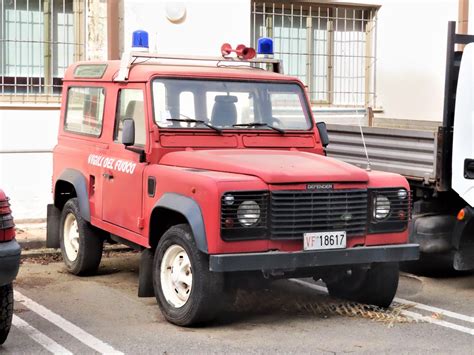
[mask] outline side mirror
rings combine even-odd
[[[321,141],[322,146],[325,148],[327,147],[330,142],[329,137],[327,130],[326,123],[324,122],[318,122],[316,124],[319,134]]]
[[[122,144],[123,144],[128,147],[134,145],[135,141],[135,123],[133,119],[129,118],[125,118],[123,121],[122,136]]]

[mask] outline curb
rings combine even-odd
[[[35,249],[30,250],[26,249],[22,249],[21,256],[21,260],[26,259],[37,258],[47,256],[52,256],[61,255],[61,250],[52,248],[39,248]],[[132,248],[123,245],[104,245],[104,252],[129,252],[134,250]]]

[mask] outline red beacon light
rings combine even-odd
[[[235,52],[237,57],[240,59],[247,60],[251,59],[255,57],[256,53],[255,49],[246,46],[242,44],[239,44],[234,50],[232,47],[229,43],[224,43],[221,47],[221,53],[224,58],[226,58],[233,52]]]

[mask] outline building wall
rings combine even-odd
[[[169,21],[166,16],[166,6],[171,1],[135,0],[124,0],[124,49],[129,48],[133,31],[139,29],[148,31],[150,36],[150,50],[164,53],[194,55],[220,55],[220,45],[226,42],[230,43],[234,46],[241,43],[250,45],[250,0],[223,0],[184,1],[186,8],[186,16],[182,23],[176,24]]]
[[[17,220],[34,219],[42,219],[46,217],[46,206],[51,200],[52,153],[50,153],[57,141],[57,134],[59,119],[59,107],[51,105],[52,106],[32,106],[28,108],[16,109],[3,107],[0,111],[0,186],[11,199],[14,215]]]
[[[425,0],[377,0],[382,5],[378,15],[377,54],[377,106],[383,109],[383,117],[396,119],[441,121],[443,108],[447,26],[448,21],[456,21],[458,16],[458,0],[439,0],[435,1]]]
[[[383,109],[382,117],[415,120],[441,120],[443,100],[447,21],[457,19],[457,0],[377,0],[373,2],[382,5],[378,17],[377,64],[377,106]],[[138,0],[119,0],[120,6],[123,10],[123,19],[119,18],[123,48],[129,48],[131,41],[131,33],[138,28],[150,32],[150,49],[158,52],[197,55],[218,55],[221,43],[228,42],[234,46],[240,43],[250,44],[250,0],[186,0],[186,18],[182,23],[173,24],[166,17],[166,1]],[[0,108],[0,185],[10,196],[15,209],[15,217],[19,219],[37,219],[46,217],[46,204],[51,201],[51,154],[43,152],[55,147],[59,112],[57,106],[20,106],[14,109],[6,104]],[[88,58],[103,58],[107,52],[106,33],[105,0],[88,0],[88,21],[86,37],[89,42],[86,49]],[[470,32],[474,34],[474,4],[470,6]],[[11,153],[15,150],[39,150],[39,153]]]

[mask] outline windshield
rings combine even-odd
[[[275,126],[279,131],[290,130],[309,130],[312,126],[305,103],[305,98],[302,88],[296,84],[260,82],[246,82],[214,80],[198,80],[164,79],[158,78],[153,81],[154,113],[156,122],[160,127],[175,128],[195,128],[210,129],[212,128],[201,123],[203,122],[219,129],[254,129],[275,131]]]

